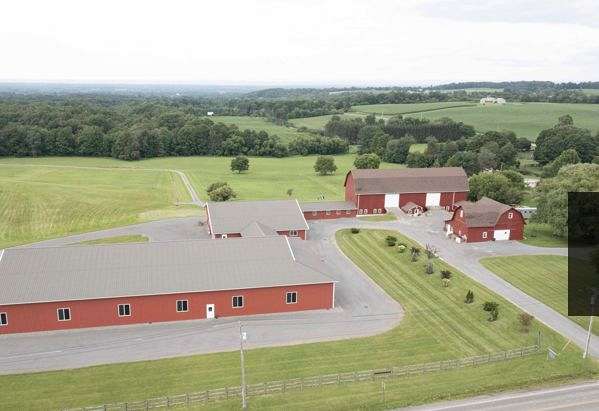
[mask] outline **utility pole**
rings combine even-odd
[[[595,302],[597,294],[597,289],[593,288],[593,293],[591,297],[591,313],[589,321],[589,325],[586,343],[585,348],[585,350],[583,354],[583,359],[585,359],[588,355],[589,348],[591,336],[591,333],[593,318]]]
[[[245,376],[244,355],[243,342],[246,338],[246,334],[242,330],[242,324],[240,320],[239,322],[240,344],[240,351],[241,373],[241,389],[242,405],[242,409],[247,409],[246,390]]]

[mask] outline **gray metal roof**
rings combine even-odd
[[[277,231],[298,230],[308,230],[309,228],[297,201],[295,200],[269,200],[267,201],[244,201],[222,202],[211,202],[207,204],[212,232],[216,234],[241,233],[243,229],[253,222],[260,223]]]
[[[289,242],[284,235],[258,238],[242,238],[223,240],[198,240],[109,245],[6,249],[0,261],[0,305],[148,295],[285,286],[334,282],[328,276],[296,260]]]
[[[350,171],[354,179],[355,189],[356,194],[414,193],[449,192],[469,192],[468,178],[463,168],[459,167],[438,167],[436,168],[406,168],[384,169],[355,169]]]
[[[278,235],[276,231],[270,227],[258,222],[252,222],[242,229],[241,232],[242,237],[262,237],[267,236]]]
[[[322,211],[349,210],[355,210],[356,206],[354,203],[346,201],[318,201],[316,202],[304,202],[300,203],[300,207],[303,212]]]

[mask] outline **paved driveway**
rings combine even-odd
[[[236,350],[239,346],[239,317],[168,323],[160,323],[0,336],[0,372],[5,374],[80,367],[101,364],[145,360],[187,355]],[[398,324],[403,314],[401,306],[374,283],[339,251],[334,242],[335,226],[323,226],[322,230],[315,230],[310,241],[292,240],[297,257],[303,259],[312,252],[317,253],[315,257],[304,262],[310,265],[316,265],[328,275],[338,281],[335,294],[335,309],[328,310],[243,317],[243,327],[249,337],[247,347],[251,348],[343,339],[374,335],[390,330]],[[197,226],[197,219],[173,219],[47,241],[33,246],[67,244],[88,239],[127,234],[142,234],[148,236],[154,241],[202,237],[202,228]]]

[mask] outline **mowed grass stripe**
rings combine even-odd
[[[539,256],[519,256],[486,258],[480,261],[485,267],[526,293],[554,309],[566,317],[568,310],[568,262],[567,257],[551,255],[541,255]],[[570,316],[569,318],[584,328],[588,327],[589,317]],[[594,320],[592,330],[595,335],[599,335],[599,322]]]

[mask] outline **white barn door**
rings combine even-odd
[[[494,233],[494,238],[496,241],[509,240],[510,234],[510,230],[508,229],[506,230],[495,230]]]
[[[395,207],[399,207],[399,199],[400,195],[398,194],[385,194],[385,199],[384,204],[385,208]]]
[[[431,207],[440,206],[440,203],[441,193],[427,193],[426,196],[426,205],[427,207]]]

